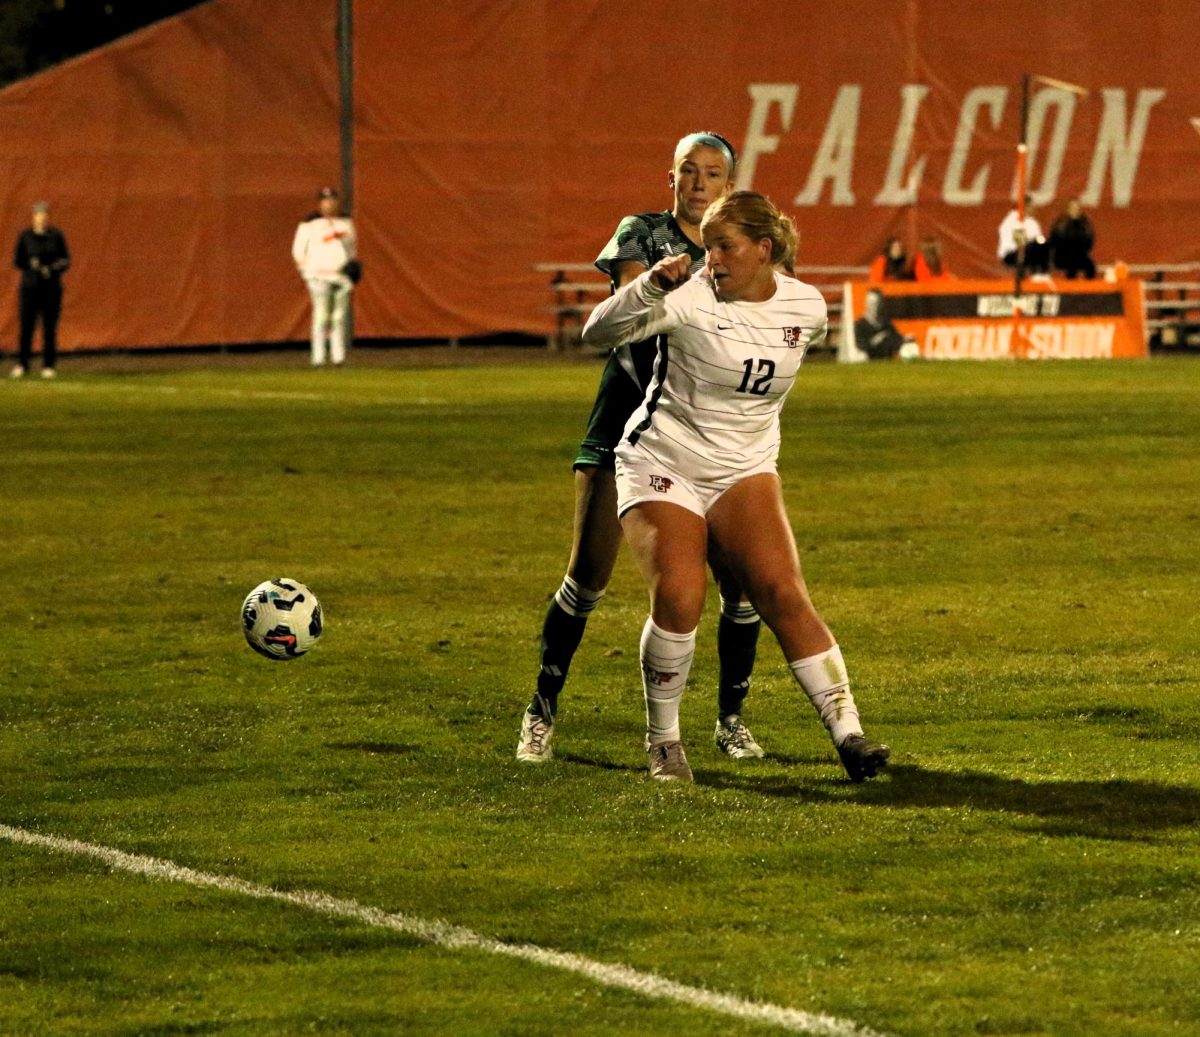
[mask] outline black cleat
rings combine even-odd
[[[879,770],[885,766],[890,756],[890,748],[886,745],[868,740],[865,735],[858,734],[847,737],[837,748],[840,759],[851,781],[858,783],[868,778],[875,777]]]

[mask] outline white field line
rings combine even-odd
[[[346,397],[331,393],[272,390],[255,390],[201,386],[190,386],[185,389],[178,386],[164,385],[76,383],[58,381],[53,388],[55,392],[88,392],[136,393],[166,395],[195,395],[226,396],[249,399],[309,401],[309,402],[335,401],[342,404],[378,406],[383,405],[410,406],[444,406],[450,404],[448,399],[426,397],[408,398],[358,397]]]
[[[207,387],[190,387],[186,391],[190,394],[201,393],[258,399],[278,399],[315,401],[333,399],[330,395],[321,393],[263,390],[224,389]],[[61,391],[86,392],[90,393],[98,391],[171,395],[179,394],[184,391],[180,387],[168,385],[100,385],[92,383],[61,383],[55,387]]]
[[[877,1032],[849,1021],[690,986],[629,967],[596,961],[580,955],[550,950],[531,944],[508,944],[441,920],[426,920],[383,910],[316,891],[282,891],[234,877],[202,872],[161,859],[127,853],[113,848],[30,831],[0,824],[0,839],[65,854],[93,858],[114,869],[164,881],[178,882],[286,904],[322,914],[347,919],[364,925],[395,931],[442,947],[470,950],[522,960],[580,975],[598,984],[621,989],[654,999],[677,1001],[691,1008],[819,1037],[884,1037]]]

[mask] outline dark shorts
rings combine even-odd
[[[573,468],[592,467],[615,470],[614,451],[619,442],[628,419],[643,402],[644,392],[620,364],[614,352],[608,358],[601,379],[595,402]]]

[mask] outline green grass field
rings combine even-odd
[[[843,648],[867,729],[894,747],[890,773],[867,785],[848,784],[814,714],[765,636],[746,716],[769,758],[738,764],[714,750],[715,609],[706,614],[682,722],[697,785],[660,787],[646,778],[637,647],[646,597],[627,554],[591,625],[561,703],[554,765],[529,769],[513,760],[520,711],[531,693],[541,615],[565,565],[572,505],[569,467],[600,367],[499,353],[494,362],[459,368],[362,362],[342,372],[308,371],[289,358],[139,373],[65,367],[58,383],[0,384],[0,585],[5,609],[0,701],[0,825],[153,857],[284,891],[311,890],[413,918],[450,922],[506,944],[529,944],[831,1019],[833,1037],[864,1027],[886,1035],[1200,1035],[1200,634],[1200,365],[1185,359],[1124,363],[811,365],[787,406],[781,471],[809,586]],[[609,988],[577,974],[226,891],[132,875],[93,859],[0,838],[0,1034],[225,1035],[749,1035],[781,1031],[692,1004]],[[307,581],[323,598],[328,632],[312,655],[285,665],[258,658],[241,639],[241,599],[258,581],[282,574]]]

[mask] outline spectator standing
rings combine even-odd
[[[897,237],[890,237],[885,244],[884,248],[872,263],[869,272],[869,279],[873,284],[885,281],[895,281],[912,280],[912,275],[906,250],[902,241]]]
[[[350,297],[359,269],[356,257],[356,233],[351,219],[342,214],[338,192],[331,186],[318,191],[318,210],[308,215],[298,226],[293,240],[292,255],[298,270],[307,285],[312,300],[311,364],[318,367],[325,364],[327,356],[335,367],[345,362]]]
[[[33,338],[39,318],[42,326],[42,377],[48,379],[56,377],[57,343],[57,329],[62,303],[62,275],[69,268],[71,260],[65,237],[60,230],[49,223],[49,204],[37,201],[32,208],[31,226],[18,236],[14,254],[14,266],[21,271],[19,294],[19,360],[10,373],[13,378],[23,378],[31,367]]]
[[[1085,278],[1092,279],[1096,277],[1096,267],[1091,255],[1095,239],[1094,227],[1091,220],[1083,211],[1079,199],[1070,199],[1065,208],[1052,225],[1048,243],[1054,268],[1063,271],[1069,279],[1076,279],[1082,274]]]

